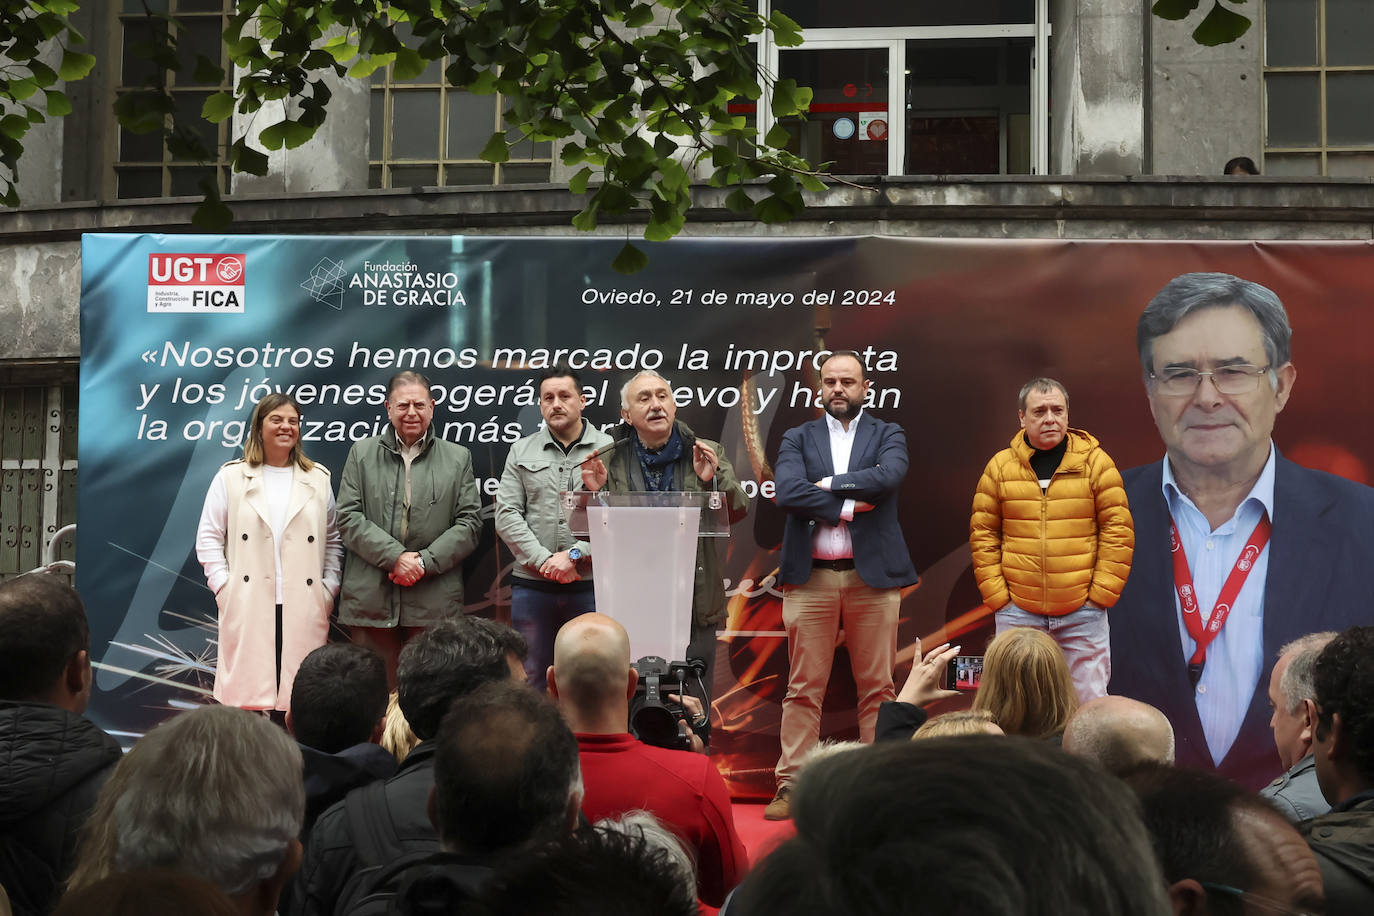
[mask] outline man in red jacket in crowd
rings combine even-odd
[[[747,868],[746,853],[735,829],[729,793],[721,776],[707,755],[644,745],[628,732],[628,705],[638,683],[638,673],[631,667],[629,637],[622,625],[605,615],[590,613],[575,618],[559,629],[554,646],[554,663],[547,671],[548,689],[577,737],[585,789],[583,812],[591,822],[639,808],[651,812],[678,835],[698,863],[698,896],[709,905],[719,907]]]

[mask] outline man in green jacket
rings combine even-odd
[[[428,378],[407,370],[390,378],[386,406],[392,429],[354,444],[344,465],[337,502],[337,516],[346,552],[339,616],[340,622],[351,627],[354,641],[375,648],[387,663],[388,683],[394,688],[397,657],[404,642],[425,626],[463,613],[463,561],[477,545],[481,524],[478,492],[469,449],[435,437],[430,430],[435,403]]]
[[[731,524],[745,516],[749,501],[719,443],[697,437],[687,425],[675,419],[676,407],[670,383],[655,371],[645,369],[633,376],[622,388],[622,417],[625,423],[611,430],[615,451],[604,448],[609,464],[596,457],[584,464],[583,479],[588,490],[600,490],[603,486],[614,492],[643,491],[717,491],[723,493]],[[704,680],[709,700],[714,669],[716,629],[726,618],[726,600],[715,538],[698,538],[691,638],[686,650],[687,660],[700,659],[707,665]]]

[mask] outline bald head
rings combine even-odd
[[[1145,761],[1173,764],[1175,747],[1172,727],[1161,711],[1147,704],[1126,697],[1106,696],[1091,700],[1079,707],[1068,723],[1063,738],[1063,750],[1096,761],[1105,769],[1118,775]]]
[[[634,673],[630,666],[630,648],[628,634],[620,623],[605,615],[590,613],[574,618],[559,630],[554,643],[554,663],[548,673],[549,690],[577,732],[593,732],[592,722],[624,722],[628,714],[627,697],[634,684]],[[616,731],[626,731],[622,723]]]

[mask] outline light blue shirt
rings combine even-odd
[[[1264,588],[1267,576],[1269,553],[1267,544],[1250,572],[1222,628],[1208,648],[1203,672],[1193,696],[1213,761],[1220,763],[1237,737],[1264,667],[1263,646]],[[1274,522],[1274,489],[1276,452],[1271,443],[1268,459],[1256,483],[1231,518],[1213,531],[1204,515],[1176,485],[1169,460],[1164,461],[1162,490],[1188,560],[1203,622],[1207,623],[1224,584],[1265,509]],[[1175,589],[1174,598],[1185,666],[1197,648],[1187,630]]]

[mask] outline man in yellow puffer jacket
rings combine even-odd
[[[1113,462],[1091,434],[1068,426],[1068,394],[1061,382],[1038,377],[1023,385],[1019,398],[1020,432],[988,463],[976,490],[970,524],[970,544],[977,583],[986,605],[996,612],[996,632],[1020,626],[1046,630],[1063,649],[1081,702],[1106,694],[1111,667],[1107,609],[1116,603],[1129,574],[1134,544],[1133,524],[1122,479]]]

